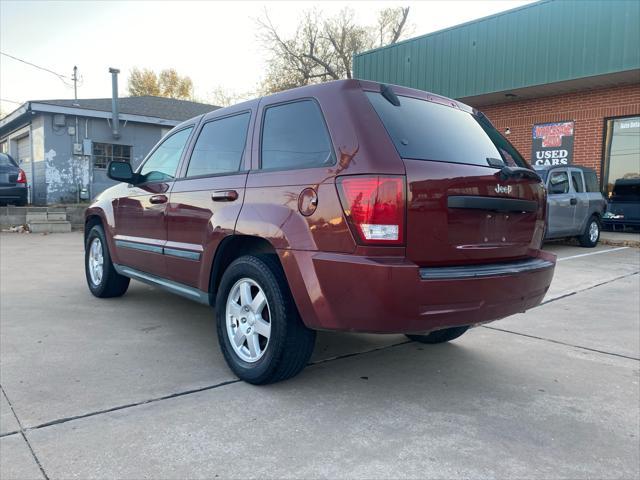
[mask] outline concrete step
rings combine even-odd
[[[31,222],[46,221],[70,221],[73,227],[80,228],[84,225],[84,205],[72,205],[68,206],[36,207],[24,207],[0,206],[0,229],[6,229],[18,225],[24,225]]]
[[[65,220],[64,221],[60,220],[59,221],[51,220],[36,220],[28,222],[29,230],[33,233],[64,233],[71,232],[71,223]]]
[[[47,212],[47,220],[52,221],[65,221],[67,220],[67,216],[66,212]]]
[[[26,215],[26,222],[28,223],[34,221],[46,221],[48,220],[47,216],[47,212],[43,212],[27,212]]]

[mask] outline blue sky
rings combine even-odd
[[[294,31],[304,9],[316,7],[330,14],[342,9],[346,2],[184,2],[164,1],[157,2],[83,1],[23,1],[1,0],[0,5],[0,50],[70,77],[73,66],[77,65],[83,81],[79,89],[79,98],[110,97],[109,66],[121,69],[120,90],[126,95],[126,75],[135,66],[159,70],[171,66],[194,80],[196,96],[205,100],[214,88],[220,87],[239,93],[255,90],[263,75],[265,53],[257,40],[255,20],[266,8],[274,22],[286,34]],[[436,1],[414,2],[361,1],[349,3],[362,23],[374,23],[377,10],[390,6],[411,5],[409,20],[413,27],[413,37],[523,5],[530,1]],[[38,99],[73,98],[73,90],[54,76],[0,55],[0,107],[5,114],[19,106],[15,102]]]

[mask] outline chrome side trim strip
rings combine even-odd
[[[200,253],[191,251],[164,247],[163,250],[164,254],[167,255],[192,260],[196,260],[196,261],[200,259]]]
[[[166,290],[206,305],[209,305],[209,294],[193,287],[176,282],[123,265],[114,264],[115,270],[121,275],[155,286],[157,286]]]
[[[158,246],[145,243],[116,239],[115,242],[116,246],[120,248],[125,248],[160,254],[197,261],[201,256],[200,252]]]
[[[123,240],[115,240],[116,246],[120,248],[125,248],[144,251],[161,254],[163,253],[163,248],[160,246],[153,245]]]
[[[504,275],[509,275],[550,268],[554,267],[555,263],[539,258],[534,258],[518,261],[481,265],[444,267],[425,267],[419,269],[420,278],[424,280],[473,278]]]

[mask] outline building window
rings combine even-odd
[[[106,169],[109,162],[113,160],[130,162],[131,158],[131,146],[123,145],[100,143],[93,143],[93,154],[94,168]]]
[[[640,178],[640,138],[640,116],[610,119],[606,120],[605,139],[605,155],[603,169],[603,191],[608,198],[612,195],[616,180],[627,179],[636,179]]]

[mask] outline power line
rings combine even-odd
[[[20,62],[33,67],[44,71],[52,74],[59,78],[65,85],[70,87],[73,85],[70,85],[65,81],[66,79],[71,80],[71,78],[44,67],[35,64],[19,58],[1,51],[0,50],[0,54]]]

